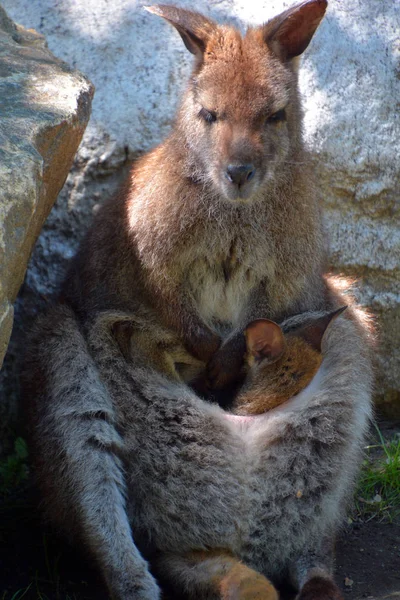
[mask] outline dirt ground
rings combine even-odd
[[[24,489],[0,504],[0,600],[104,600],[108,598],[104,585],[95,569],[89,567],[86,559],[46,529],[41,522],[37,508],[37,503],[28,485]],[[342,531],[337,543],[336,579],[343,591],[345,600],[374,599],[378,600],[400,598],[400,523],[381,523],[374,518],[366,522],[352,522]],[[388,430],[393,430],[393,424]]]
[[[345,599],[356,600],[363,598],[380,600],[392,598],[400,598],[400,520],[398,516],[395,523],[383,523],[374,518],[366,522],[354,522],[342,531],[336,550],[336,579],[345,593]],[[400,434],[400,423],[395,421],[381,421],[379,423],[379,429],[387,442]],[[371,451],[377,459],[382,456],[382,450]],[[376,435],[372,430],[371,435],[371,442],[376,442]]]
[[[337,545],[336,574],[336,580],[349,600],[355,600],[366,598],[380,600],[386,598],[400,598],[400,524],[383,524],[372,521],[368,523],[353,524],[344,531]]]

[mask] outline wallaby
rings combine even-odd
[[[323,357],[321,352],[322,342],[327,329],[332,321],[348,307],[345,306],[316,317],[308,314],[296,315],[298,322],[290,331],[284,332],[280,325],[270,320],[259,319],[247,325],[244,331],[246,350],[241,379],[246,380],[246,384],[231,403],[233,414],[252,415],[262,414],[282,404],[302,391],[313,379],[321,365]],[[113,325],[113,332],[126,359],[152,368],[174,381],[185,381],[209,399],[204,372],[204,364],[186,351],[177,335],[158,325],[149,312],[146,319],[138,319],[133,315],[119,315],[115,313],[106,313],[106,317]]]
[[[253,415],[262,414],[284,403],[298,394],[307,387],[317,373],[323,359],[321,348],[325,333],[332,320],[341,314],[347,308],[346,306],[314,318],[308,318],[304,314],[304,321],[298,323],[296,328],[286,333],[274,321],[259,319],[249,324],[245,329],[247,374],[245,387],[234,401],[233,405],[234,413],[244,415]]]
[[[337,600],[341,595],[332,578],[333,539],[352,491],[371,407],[372,372],[368,342],[371,335],[355,305],[331,324],[324,337],[324,361],[310,385],[283,406],[246,420],[200,398],[187,384],[170,378],[140,360],[127,360],[120,340],[129,347],[129,329],[122,324],[132,316],[139,320],[151,313],[160,325],[179,337],[185,353],[206,366],[209,387],[224,388],[241,372],[245,347],[244,326],[257,318],[277,321],[285,332],[295,328],[301,313],[316,319],[346,303],[332,280],[323,276],[325,261],[320,211],[301,134],[302,117],[297,82],[298,56],[306,49],[326,10],[326,0],[305,0],[260,27],[250,27],[243,36],[234,27],[219,25],[202,15],[169,5],[150,8],[173,25],[195,57],[194,69],[169,138],[135,163],[124,189],[98,212],[64,283],[58,304],[35,323],[24,373],[24,394],[38,479],[50,519],[87,546],[99,563],[112,598],[119,600],[149,600],[161,597],[157,579],[173,589],[174,597],[234,599],[276,598],[273,582],[288,578],[298,587],[300,600]]]
[[[246,351],[244,374],[247,383],[234,400],[232,406],[232,415],[261,415],[295,397],[309,385],[321,366],[323,358],[321,350],[323,340],[329,324],[348,307],[344,307],[317,316],[305,314],[296,316],[297,322],[286,332],[275,322],[263,319],[252,322],[245,327]],[[133,316],[105,313],[103,317],[103,326],[106,320],[111,323],[121,349],[128,360],[146,364],[174,381],[183,381],[198,371],[203,364],[191,356],[183,347],[178,337],[154,323],[149,313],[146,320],[138,320]],[[197,569],[209,587],[208,596],[213,590],[215,597],[264,598],[276,598],[276,592],[263,576],[248,567],[223,550],[189,552],[186,556],[181,553],[180,560],[187,569]],[[166,561],[167,574],[171,575],[176,567],[176,558],[170,562]],[[179,571],[182,577],[182,563]]]

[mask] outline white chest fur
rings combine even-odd
[[[247,260],[231,256],[225,259],[213,263],[206,259],[199,259],[192,264],[188,274],[189,289],[199,314],[206,323],[211,325],[214,320],[234,326],[241,324],[241,320],[244,316],[244,310],[248,305],[251,292],[261,280],[273,272],[273,261],[264,259],[261,264],[262,268],[258,268],[258,264],[248,264]]]
[[[203,275],[203,285],[194,289],[194,293],[197,309],[201,317],[206,323],[210,323],[215,320],[234,325],[238,324],[242,312],[248,300],[254,278],[251,273],[247,275],[240,271],[227,281],[223,276],[215,276],[214,272],[208,271]]]
[[[260,448],[265,445],[286,422],[292,420],[294,413],[303,411],[308,407],[321,385],[322,380],[324,376],[324,369],[322,365],[319,370],[309,385],[296,396],[287,401],[282,405],[275,408],[264,414],[255,416],[240,416],[227,413],[221,410],[218,418],[228,422],[232,435],[239,437],[243,445],[243,450],[250,464],[254,464],[255,461],[260,454]]]

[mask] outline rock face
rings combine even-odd
[[[14,24],[0,7],[0,367],[8,344],[13,322],[13,305],[23,280],[32,248],[66,178],[89,118],[93,88],[88,80],[55,57],[47,50],[44,37],[32,30],[26,30]]]
[[[330,0],[327,14],[302,61],[301,80],[305,113],[305,137],[314,160],[326,216],[332,270],[360,277],[359,298],[379,316],[382,330],[382,356],[380,363],[379,395],[392,411],[400,410],[400,352],[398,345],[400,330],[400,299],[399,166],[400,144],[399,109],[400,87],[399,55],[400,3],[389,0]],[[51,0],[3,0],[3,4],[14,19],[45,34],[50,48],[58,56],[87,73],[96,86],[92,118],[67,183],[39,238],[18,305],[20,324],[38,303],[38,293],[43,297],[55,290],[69,257],[73,254],[97,204],[115,189],[129,160],[159,142],[169,130],[178,97],[190,71],[191,58],[175,31],[161,20],[147,13],[134,0],[79,0],[55,3]],[[220,21],[261,23],[293,3],[283,0],[253,0],[243,3],[238,0],[200,0],[194,4],[188,0],[179,0],[179,5],[198,10]]]

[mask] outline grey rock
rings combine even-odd
[[[42,35],[14,24],[0,6],[0,346],[0,367],[8,344],[13,322],[13,305],[23,280],[33,246],[67,176],[90,115],[90,109],[93,87],[85,77],[51,54]]]
[[[388,410],[400,412],[400,353],[398,349],[400,329],[399,238],[400,72],[400,3],[389,0],[330,0],[327,14],[302,61],[301,80],[305,114],[304,134],[313,159],[325,211],[332,270],[359,277],[358,298],[378,315],[381,329],[382,350],[379,360],[378,394]],[[14,19],[45,34],[50,49],[67,62],[82,69],[96,85],[93,113],[72,171],[36,245],[24,288],[17,307],[19,328],[38,305],[38,295],[47,296],[54,291],[92,216],[93,209],[116,188],[130,159],[159,142],[168,133],[179,94],[190,71],[191,58],[175,31],[161,20],[147,14],[135,0],[79,0],[55,3],[51,0],[3,0],[3,4]],[[187,0],[180,0],[179,5],[198,10],[217,19],[258,24],[292,4],[284,0],[253,0],[243,3],[236,0],[199,0],[195,5]]]

